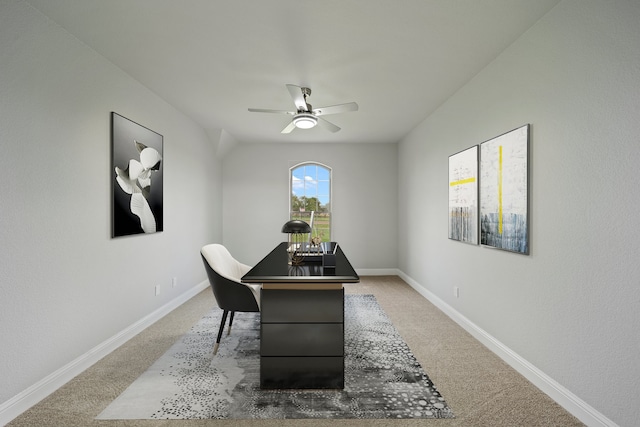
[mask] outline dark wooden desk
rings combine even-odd
[[[335,268],[322,267],[321,257],[314,257],[299,266],[288,265],[287,242],[282,242],[241,279],[247,283],[262,283],[261,297],[260,388],[344,388],[344,294],[343,283],[354,283],[359,281],[359,277],[338,245],[335,255]]]

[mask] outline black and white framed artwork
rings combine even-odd
[[[163,145],[163,136],[112,111],[111,116],[112,173],[112,191],[113,195],[112,208],[112,237],[116,237],[146,233],[153,233],[163,231],[163,171],[162,167]]]

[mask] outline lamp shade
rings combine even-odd
[[[283,225],[282,230],[283,233],[291,233],[298,234],[309,233],[311,232],[311,228],[307,222],[300,220],[290,220]]]

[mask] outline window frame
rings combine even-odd
[[[293,220],[293,209],[292,202],[294,193],[293,184],[293,177],[294,179],[293,171],[301,167],[312,166],[322,168],[328,172],[329,189],[328,200],[329,210],[328,208],[329,220],[329,224],[328,228],[329,232],[328,241],[332,241],[332,236],[333,232],[332,228],[333,194],[333,169],[328,165],[315,161],[306,161],[302,162],[299,162],[289,167],[289,185],[288,202],[289,214],[289,218]],[[319,195],[316,188],[316,193],[313,197],[318,197],[319,201]],[[316,180],[318,174],[316,174]]]

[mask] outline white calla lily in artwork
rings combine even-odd
[[[124,191],[128,194],[132,194],[136,192],[141,192],[141,188],[138,187],[137,182],[140,175],[144,169],[141,163],[133,159],[129,161],[127,169],[123,170],[118,167],[115,168],[117,176],[116,179],[123,191]]]
[[[156,232],[156,222],[155,218],[145,197],[139,192],[132,194],[131,200],[130,207],[132,213],[140,218],[141,226],[145,233],[152,233]]]
[[[149,171],[154,170],[158,170],[162,159],[158,151],[150,147],[145,147],[140,153],[140,161],[144,168]]]
[[[140,161],[133,159],[130,160],[126,170],[116,167],[115,170],[117,175],[116,180],[121,188],[124,192],[131,195],[130,209],[133,214],[137,216],[140,220],[142,230],[146,233],[151,233],[156,232],[156,221],[147,199],[150,193],[151,179],[152,171],[159,170],[162,158],[158,151],[134,140],[135,145],[140,154]]]

